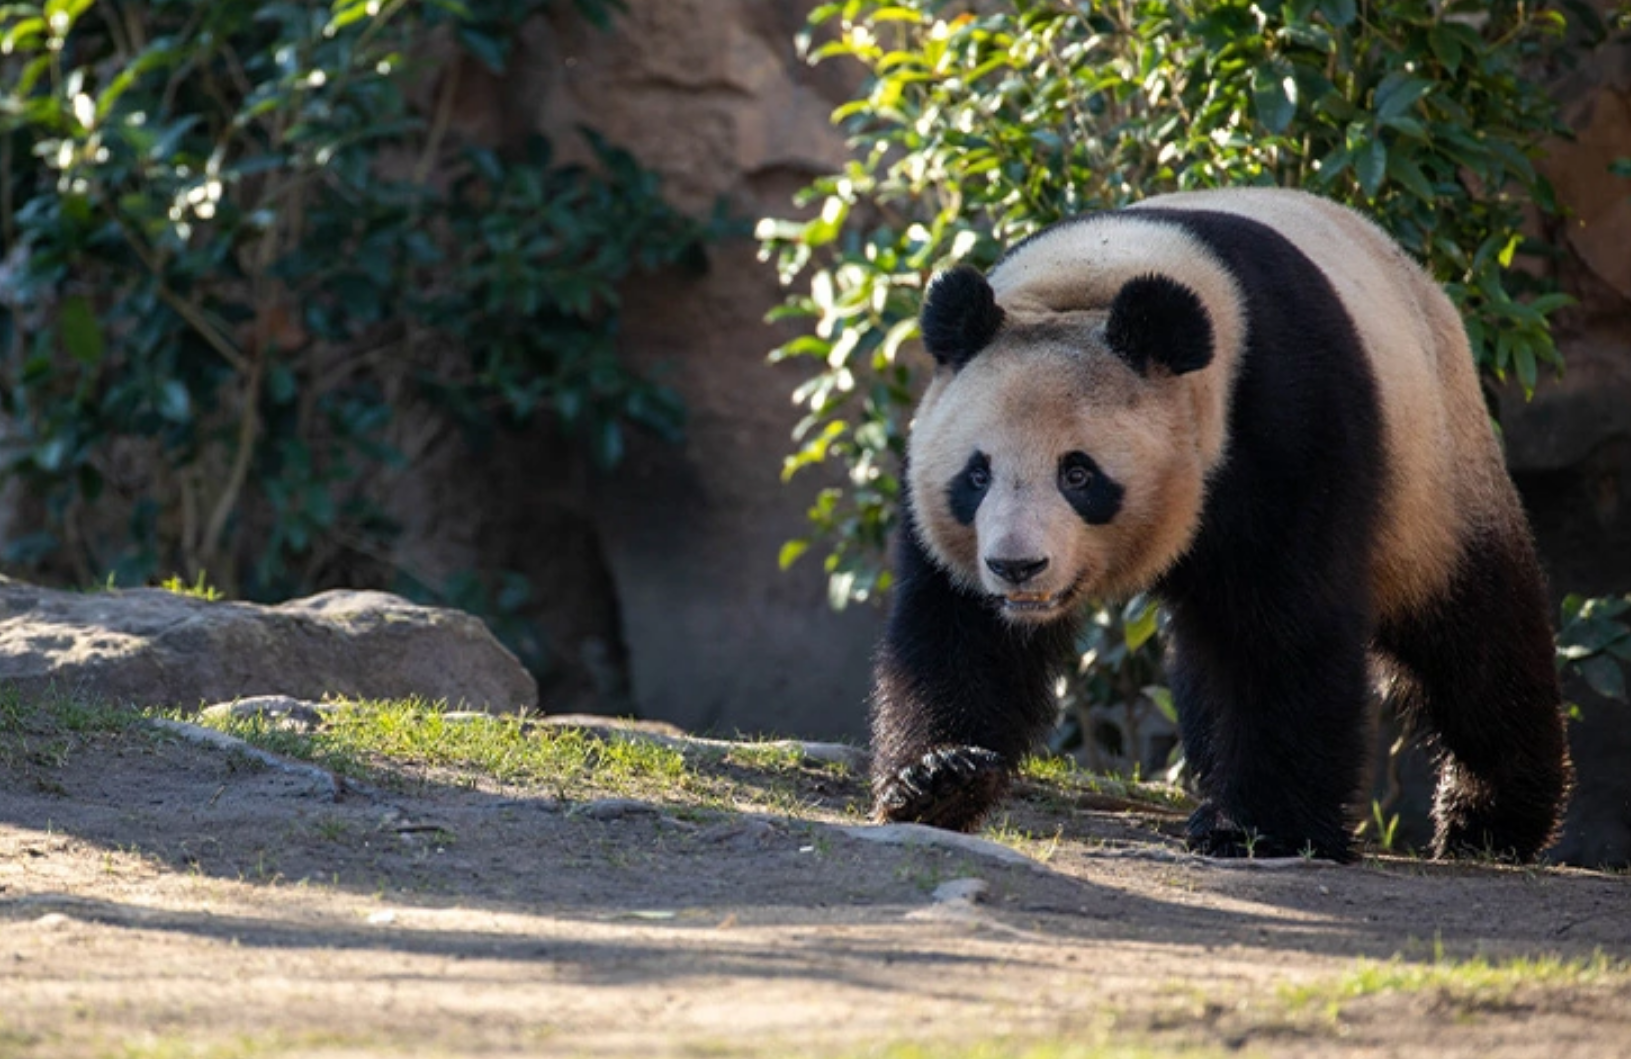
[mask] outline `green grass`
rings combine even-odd
[[[1063,825],[1057,825],[1051,834],[1040,834],[1014,824],[1009,816],[1005,815],[985,825],[979,833],[983,837],[1000,843],[1026,855],[1041,863],[1048,863],[1057,852],[1063,838]]]
[[[75,751],[94,738],[121,733],[143,721],[143,714],[135,709],[108,705],[54,692],[35,698],[25,698],[13,687],[0,687],[0,767],[29,774],[36,785],[49,790],[55,783],[46,777],[51,770],[61,768]]]
[[[1387,961],[1362,960],[1342,976],[1303,985],[1280,987],[1280,997],[1296,1012],[1317,1006],[1329,1019],[1339,1018],[1343,1004],[1367,997],[1391,994],[1434,994],[1447,1004],[1465,1010],[1507,1004],[1519,988],[1563,989],[1631,983],[1631,964],[1598,953],[1590,957],[1567,959],[1553,954],[1497,960],[1478,957],[1457,961],[1444,959],[1441,953],[1429,963],[1410,962],[1397,957]]]
[[[1052,788],[1051,794],[1063,797],[1086,794],[1137,802],[1164,809],[1187,810],[1193,808],[1193,799],[1180,788],[1172,784],[1102,775],[1085,770],[1069,757],[1033,755],[1021,761],[1020,778]]]
[[[614,793],[639,793],[653,787],[678,785],[686,776],[686,758],[676,749],[638,740],[602,739],[575,729],[532,726],[516,715],[447,717],[440,706],[412,699],[397,701],[363,701],[347,703],[327,714],[322,728],[309,732],[287,729],[259,717],[199,719],[203,723],[265,749],[318,764],[338,773],[358,778],[378,778],[398,764],[478,774],[506,785],[547,788],[565,796],[588,786]]]
[[[136,709],[89,701],[60,692],[52,692],[36,698],[25,698],[14,686],[0,686],[0,738],[34,735],[63,735],[119,732],[143,720],[143,714]]]
[[[208,582],[207,574],[201,571],[193,582],[188,583],[178,573],[159,583],[158,587],[173,593],[203,600],[209,602],[215,602],[223,599],[223,593]],[[109,587],[112,587],[110,578]]]
[[[728,750],[705,746],[682,748],[629,736],[596,734],[573,728],[541,725],[513,715],[446,717],[438,704],[410,701],[351,701],[325,713],[323,725],[309,732],[259,718],[191,718],[277,754],[311,762],[350,778],[385,783],[437,782],[471,785],[493,782],[506,787],[542,791],[567,801],[618,795],[674,805],[679,812],[706,813],[744,808],[793,816],[806,816],[823,809],[845,814],[864,793],[859,780],[841,767],[806,764],[796,748],[748,743]]]
[[[745,741],[730,749],[724,756],[724,760],[728,763],[759,770],[778,771],[795,769],[803,764],[803,756],[796,746],[787,744],[778,745],[769,741],[755,741],[748,737]]]

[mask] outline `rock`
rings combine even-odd
[[[333,712],[334,706],[303,701],[281,695],[251,696],[234,702],[211,705],[201,710],[201,716],[208,718],[227,717],[238,719],[258,718],[275,727],[298,729],[314,728],[322,724],[326,713]]]
[[[917,823],[892,823],[880,825],[841,825],[836,829],[853,838],[876,843],[909,847],[931,847],[988,858],[1007,865],[1028,867],[1040,871],[1048,870],[1043,864],[1010,847],[980,836],[944,830]]]
[[[1607,438],[1631,436],[1631,339],[1623,332],[1624,320],[1615,328],[1595,328],[1572,337],[1564,351],[1567,367],[1562,378],[1544,377],[1531,400],[1526,398],[1516,384],[1499,388],[1500,412],[1510,471],[1516,475],[1564,471],[1582,464]]]
[[[301,785],[291,793],[302,797],[316,795],[337,803],[349,789],[367,793],[366,788],[348,783],[340,777],[318,766],[284,758],[221,731],[163,717],[154,717],[147,721],[148,727],[200,746],[243,756],[266,768],[290,778]]]
[[[571,812],[570,815],[582,816],[599,821],[612,821],[641,816],[656,816],[659,812],[658,806],[632,799],[622,798],[606,798],[586,803]]]
[[[980,903],[987,895],[990,888],[988,882],[976,877],[963,877],[940,884],[931,894],[931,900],[936,903],[945,904],[960,904],[970,906]]]
[[[724,821],[701,830],[697,834],[697,840],[702,843],[721,845],[740,850],[749,850],[761,848],[778,836],[778,830],[770,821],[757,817],[741,817]]]
[[[866,773],[870,759],[870,753],[864,748],[850,744],[789,740],[757,741],[733,741],[687,735],[683,729],[667,722],[584,714],[558,714],[540,717],[537,722],[542,727],[576,729],[599,739],[649,743],[677,750],[682,753],[695,752],[726,754],[733,750],[784,751],[797,752],[804,763],[818,765],[836,764],[857,773]]]
[[[275,606],[208,601],[159,589],[74,593],[47,589],[0,577],[0,683],[28,696],[54,689],[105,701],[190,708],[253,696],[278,695],[304,701],[334,696],[365,698],[419,698],[497,710],[522,709],[536,704],[535,681],[477,618],[454,610],[424,607],[382,592],[332,591]]]

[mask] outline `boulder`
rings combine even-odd
[[[205,600],[156,588],[79,593],[47,589],[0,577],[0,687],[35,696],[53,688],[105,701],[196,708],[203,704],[256,695],[284,695],[313,701],[328,696],[392,699],[411,696],[492,710],[515,710],[536,705],[536,682],[478,619],[459,611],[422,606],[383,592],[336,590],[274,606]]]

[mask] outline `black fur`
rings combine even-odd
[[[1186,286],[1166,276],[1152,274],[1127,281],[1113,301],[1106,327],[1106,344],[1129,363],[1141,376],[1147,374],[1151,364],[1158,364],[1175,375],[1198,370],[1210,362],[1213,350],[1213,331],[1209,317],[1199,297]]]
[[[989,488],[989,460],[986,454],[976,451],[962,470],[947,486],[948,505],[953,516],[961,525],[968,526],[973,524],[977,511]],[[982,474],[986,476],[982,486],[978,476]]]
[[[920,328],[925,346],[939,364],[958,370],[989,343],[1003,323],[1005,313],[996,303],[994,293],[983,274],[971,266],[961,265],[935,275],[929,284],[920,312]]]
[[[1090,525],[1103,525],[1111,522],[1120,509],[1124,494],[1124,488],[1100,469],[1096,462],[1084,453],[1072,452],[1061,458],[1059,472],[1059,490],[1082,520]],[[1066,485],[1065,474],[1070,467],[1081,467],[1089,471],[1091,475],[1087,485],[1077,490]]]
[[[1021,757],[1040,743],[1056,718],[1052,681],[1070,656],[1078,619],[1074,616],[1048,626],[1020,626],[1004,621],[989,597],[959,589],[918,543],[914,513],[904,492],[896,550],[894,602],[877,660],[872,719],[873,754],[872,775],[877,815],[882,819],[925,822],[958,830],[972,830],[1004,794]],[[949,761],[972,760],[971,782],[961,781]]]
[[[1259,222],[1224,214],[1143,210],[1139,217],[1183,226],[1229,269],[1244,294],[1247,334],[1231,403],[1228,458],[1210,482],[1201,530],[1190,550],[1155,587],[1169,609],[1169,669],[1187,758],[1206,801],[1191,821],[1190,840],[1198,850],[1221,855],[1314,853],[1341,861],[1352,858],[1350,807],[1365,777],[1370,726],[1367,650],[1374,615],[1368,590],[1377,516],[1386,500],[1379,393],[1353,323],[1320,269],[1283,237]]]
[[[1003,797],[1011,783],[1011,768],[999,754],[977,747],[949,747],[935,750],[886,777],[879,778],[877,802],[880,816],[886,819],[917,822],[953,830],[968,830],[975,826],[992,805]]]

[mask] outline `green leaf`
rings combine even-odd
[[[1394,72],[1384,79],[1375,94],[1375,109],[1378,120],[1385,123],[1391,119],[1402,116],[1420,100],[1433,90],[1433,83],[1421,78]]]
[[[1396,150],[1388,154],[1387,171],[1390,178],[1402,186],[1418,199],[1437,207],[1437,197],[1435,191],[1418,164],[1406,154]]]
[[[1526,395],[1533,394],[1537,379],[1537,367],[1535,354],[1531,345],[1526,342],[1513,347],[1513,361],[1518,379]]]
[[[101,362],[105,353],[105,344],[103,332],[88,298],[82,295],[72,295],[62,302],[59,318],[60,333],[64,348],[75,360],[88,367],[95,367]]]
[[[1429,46],[1440,63],[1452,74],[1459,68],[1462,56],[1462,46],[1455,34],[1442,24],[1436,24],[1429,32]]]
[[[1623,702],[1627,701],[1627,692],[1623,669],[1618,661],[1605,655],[1596,655],[1579,664],[1579,671],[1593,691],[1607,698]]]
[[[1290,63],[1283,59],[1277,59],[1253,71],[1252,88],[1254,105],[1258,118],[1271,133],[1282,133],[1288,128],[1297,111],[1297,86]]]
[[[176,423],[186,423],[191,417],[191,401],[187,389],[181,382],[172,379],[164,382],[161,387],[158,405],[159,414],[166,420]]]
[[[1345,28],[1357,18],[1358,12],[1355,0],[1320,0],[1317,6],[1319,11],[1326,17],[1335,28]]]
[[[1145,601],[1140,608],[1127,620],[1124,630],[1124,638],[1129,651],[1137,651],[1156,633],[1158,625],[1158,608],[1152,603]]]
[[[1378,136],[1361,145],[1354,153],[1354,167],[1356,176],[1361,188],[1368,197],[1374,198],[1381,187],[1387,173],[1388,155],[1387,148]]]
[[[1141,690],[1155,705],[1164,718],[1175,725],[1178,721],[1178,717],[1173,696],[1169,687],[1154,684],[1144,686]]]
[[[778,556],[778,568],[784,571],[791,567],[809,548],[811,542],[806,539],[787,540],[782,546]]]
[[[1497,258],[1502,269],[1510,268],[1523,237],[1521,233],[1514,231],[1509,236],[1499,253]]]

